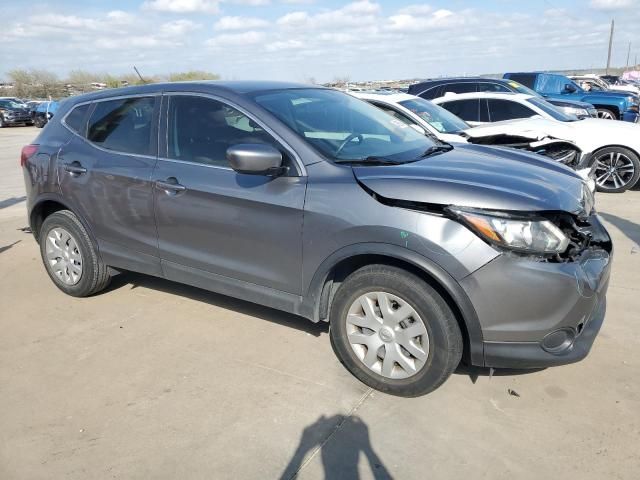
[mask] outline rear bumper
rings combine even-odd
[[[483,342],[485,367],[502,368],[541,368],[578,362],[587,356],[604,321],[606,309],[606,300],[603,296],[591,317],[584,326],[581,332],[560,351],[556,353],[544,348],[541,342]]]

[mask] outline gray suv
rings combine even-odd
[[[594,211],[594,197],[571,169],[528,153],[475,145],[452,146],[424,135],[365,102],[335,90],[283,83],[255,82],[204,82],[148,85],[93,93],[66,100],[33,145],[24,146],[21,159],[28,196],[28,216],[48,274],[59,289],[78,298],[104,290],[111,276],[125,269],[158,276],[294,313],[315,322],[330,322],[330,340],[339,359],[354,376],[373,388],[396,395],[417,397],[441,386],[463,359],[467,364],[488,367],[544,367],[578,361],[586,356],[603,321],[612,250],[611,240]]]

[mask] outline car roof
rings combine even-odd
[[[451,93],[432,101],[435,103],[440,103],[448,101],[470,99],[505,99],[519,101],[524,101],[534,97],[534,96],[522,93],[504,92],[472,92],[468,93],[460,93],[462,94]]]
[[[410,100],[414,100],[419,97],[412,95],[400,92],[368,92],[345,92],[351,95],[361,99],[385,101],[389,103],[398,103],[402,101]]]
[[[101,90],[72,97],[73,103],[84,102],[100,99],[120,96],[155,93],[166,91],[176,92],[177,91],[192,91],[216,93],[217,92],[228,92],[243,95],[263,91],[309,88],[325,88],[327,87],[290,82],[268,81],[223,81],[214,80],[210,81],[196,81],[174,82],[154,83]]]
[[[418,82],[414,85],[420,85],[424,84],[435,85],[449,83],[453,82],[460,83],[488,82],[506,83],[510,80],[501,78],[480,77],[446,77],[444,78],[426,79]]]

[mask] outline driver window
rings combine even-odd
[[[171,96],[169,100],[167,143],[167,158],[223,167],[229,167],[226,155],[227,150],[231,145],[253,143],[270,144],[282,151],[278,142],[247,116],[235,109],[219,101],[204,97],[194,96]]]

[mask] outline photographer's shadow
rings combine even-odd
[[[296,478],[305,460],[307,454],[319,448],[324,472],[325,479],[338,480],[350,480],[359,479],[358,464],[361,452],[367,460],[373,479],[391,479],[392,477],[371,445],[368,427],[359,417],[339,415],[328,417],[322,415],[316,422],[304,429],[297,450],[279,479],[286,480]],[[327,436],[339,429],[340,438],[336,437],[327,443]]]

